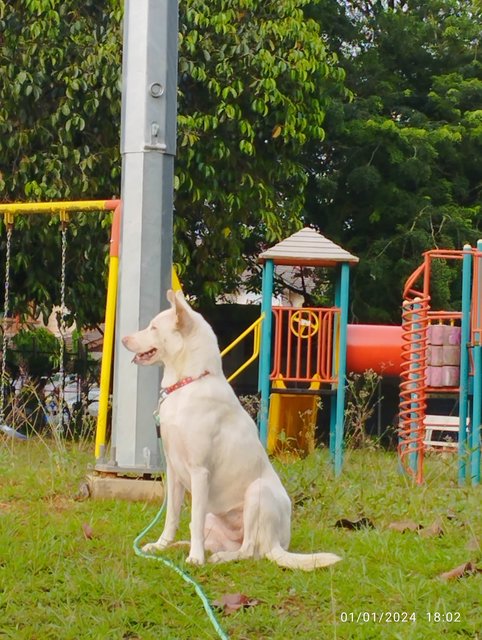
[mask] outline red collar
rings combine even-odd
[[[172,393],[178,389],[202,378],[209,374],[209,371],[206,370],[197,377],[187,377],[182,379],[174,384],[167,387],[161,388],[160,392],[159,401],[159,405]]]

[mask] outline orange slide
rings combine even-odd
[[[347,326],[347,372],[363,373],[368,368],[383,376],[400,376],[401,366],[402,326],[356,324],[352,324]]]

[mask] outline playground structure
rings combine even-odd
[[[434,444],[448,450],[459,450],[459,483],[465,482],[468,474],[474,484],[480,483],[480,437],[482,378],[481,334],[482,330],[482,242],[474,249],[467,245],[462,251],[431,250],[425,253],[423,263],[408,279],[405,288],[401,326],[367,325],[351,325],[347,323],[349,268],[359,260],[312,229],[304,229],[261,254],[260,261],[263,265],[263,301],[260,317],[223,351],[223,356],[253,333],[253,352],[229,378],[233,379],[259,358],[258,386],[261,402],[259,419],[260,437],[270,452],[275,452],[281,432],[298,440],[301,449],[305,446],[306,422],[316,423],[319,396],[328,396],[330,411],[330,448],[336,474],[341,471],[343,457],[345,376],[347,372],[362,372],[370,369],[383,376],[400,376],[399,456],[402,467],[419,483],[423,482],[423,461],[427,446]],[[8,255],[16,215],[41,213],[59,216],[63,242],[63,280],[65,276],[65,232],[71,213],[113,211],[111,236],[104,339],[95,448],[96,460],[104,460],[106,448],[107,418],[109,410],[118,282],[121,207],[119,200],[89,201],[0,205],[0,214],[4,214]],[[274,269],[277,264],[297,266],[319,266],[337,268],[334,305],[326,308],[272,306]],[[433,260],[456,260],[462,264],[462,305],[459,311],[433,310],[429,303]],[[458,399],[459,415],[438,416],[427,414],[427,398],[434,394]],[[457,437],[457,443],[432,440],[432,433],[449,432]],[[9,262],[7,258],[6,262],[4,311],[8,312]],[[172,286],[179,290],[180,284],[173,270]],[[6,376],[2,358],[2,379]]]
[[[399,454],[402,467],[419,483],[423,482],[423,461],[426,447],[441,447],[445,450],[459,450],[459,483],[466,482],[468,466],[473,485],[480,483],[480,435],[482,384],[481,336],[482,326],[482,241],[475,250],[466,245],[462,251],[431,250],[425,253],[423,263],[408,280],[404,292],[402,326],[366,325],[347,325],[342,306],[347,307],[347,274],[343,287],[338,284],[334,308],[272,308],[275,325],[273,347],[272,368],[268,370],[270,359],[271,327],[264,321],[259,382],[261,401],[260,436],[273,452],[281,429],[289,436],[298,437],[306,428],[304,415],[310,412],[315,423],[317,402],[312,395],[330,395],[330,447],[336,474],[341,470],[344,432],[344,376],[346,371],[361,372],[370,369],[383,376],[400,376]],[[436,259],[462,261],[462,305],[460,311],[433,310],[430,306],[431,262]],[[281,264],[305,265],[317,263],[306,258],[301,239],[317,243],[315,231],[306,229],[261,255],[268,273],[263,284],[263,314],[267,317],[272,291],[269,285],[273,267],[267,263],[270,258]],[[458,398],[459,416],[426,415],[428,396]],[[431,439],[436,432],[458,436],[457,443]],[[318,241],[318,264],[323,264],[323,253],[330,246]],[[298,254],[283,255],[283,249],[297,242]],[[349,258],[346,264],[357,261]],[[416,288],[422,279],[420,290]]]
[[[404,467],[420,484],[423,480],[423,461],[427,442],[426,431],[436,426],[439,431],[458,431],[458,476],[460,484],[466,481],[468,468],[472,484],[480,483],[481,446],[480,435],[482,393],[482,241],[478,241],[476,249],[467,244],[461,251],[433,250],[425,252],[423,262],[407,281],[404,291],[402,319],[402,358],[400,396],[400,436],[399,449],[400,459]],[[461,277],[461,309],[456,312],[432,309],[430,295],[432,268],[434,260],[457,261],[462,262]],[[434,393],[449,395],[458,399],[459,416],[426,416],[427,397]]]
[[[10,308],[10,260],[12,236],[16,217],[20,215],[42,215],[58,216],[62,242],[60,277],[61,281],[60,318],[60,359],[59,376],[61,381],[60,390],[60,416],[64,415],[62,410],[64,381],[65,315],[65,281],[67,242],[67,231],[71,214],[88,213],[113,212],[110,247],[104,342],[104,348],[101,372],[101,390],[99,398],[99,417],[106,423],[109,399],[110,374],[114,336],[115,309],[117,290],[118,256],[120,212],[121,211],[120,200],[113,199],[109,200],[94,200],[36,203],[22,203],[0,204],[0,215],[4,216],[6,235],[6,252],[4,282],[2,359],[0,389],[0,423],[8,433],[16,434],[15,426],[5,425],[4,387],[6,378],[6,354],[8,346],[8,339],[6,324]]]
[[[259,259],[263,266],[262,311],[264,318],[262,329],[258,387],[260,395],[260,409],[259,424],[261,441],[266,445],[270,417],[272,439],[281,415],[295,415],[302,411],[311,411],[314,419],[316,412],[316,396],[327,393],[330,397],[330,451],[333,457],[336,474],[341,471],[342,460],[346,358],[346,341],[348,310],[349,265],[358,262],[357,258],[312,229],[305,228],[261,254]],[[322,309],[280,307],[272,309],[274,267],[279,264],[297,266],[316,266],[336,269],[336,278],[333,307]],[[273,310],[275,320],[273,358],[274,366],[271,370],[272,329]]]
[[[460,484],[466,481],[467,473],[474,484],[480,483],[480,438],[482,375],[481,333],[482,329],[482,242],[474,249],[467,245],[462,251],[431,250],[425,253],[423,263],[408,279],[405,288],[401,326],[367,325],[351,325],[347,323],[349,268],[359,260],[312,229],[306,228],[262,253],[259,260],[263,265],[263,299],[260,317],[223,351],[223,356],[252,334],[254,350],[229,378],[233,379],[259,358],[258,386],[261,402],[259,419],[260,437],[270,452],[275,452],[281,433],[299,440],[300,448],[305,448],[306,422],[316,423],[319,396],[329,397],[330,414],[330,449],[336,474],[341,472],[343,458],[345,377],[347,372],[363,372],[370,369],[383,376],[400,376],[399,454],[401,465],[419,483],[423,482],[424,455],[428,444],[443,445],[445,450],[458,449]],[[121,209],[119,200],[89,201],[0,205],[0,214],[4,214],[8,255],[16,215],[41,213],[59,216],[63,242],[63,266],[61,279],[65,279],[65,232],[71,213],[113,211],[111,235],[104,338],[95,451],[96,460],[103,461],[106,450],[107,420],[110,398],[115,322],[118,290],[119,244]],[[326,308],[272,306],[274,269],[277,264],[297,266],[319,266],[336,269],[334,305]],[[462,266],[462,305],[459,311],[433,310],[430,305],[431,264],[437,260],[458,260]],[[458,399],[459,415],[439,416],[427,414],[427,399],[432,393]],[[439,431],[457,436],[457,443],[432,440],[432,433]],[[9,262],[7,258],[6,262],[4,311],[9,312]],[[173,270],[172,286],[179,290],[180,284]],[[6,376],[2,358],[2,380]],[[4,424],[3,401],[0,408]]]
[[[263,265],[263,299],[261,316],[253,326],[258,331],[261,322],[261,344],[254,348],[248,364],[260,353],[258,388],[261,400],[259,423],[261,439],[270,452],[275,452],[280,435],[293,439],[300,448],[304,448],[308,422],[316,423],[319,396],[328,396],[330,409],[330,449],[336,474],[341,471],[343,458],[345,373],[349,372],[362,373],[369,369],[383,376],[400,377],[399,455],[402,468],[419,483],[423,482],[424,454],[427,447],[459,451],[459,483],[467,481],[467,467],[472,484],[480,484],[480,435],[482,383],[481,333],[482,329],[482,241],[475,250],[468,245],[461,251],[432,250],[425,253],[423,264],[408,278],[404,291],[402,326],[347,325],[349,266],[357,262],[356,258],[311,229],[304,229],[260,255]],[[338,268],[334,306],[326,308],[271,307],[275,264],[298,266],[321,266]],[[430,306],[431,262],[436,259],[462,261],[462,305],[460,311],[433,310]],[[456,398],[459,406],[459,415],[427,415],[427,398],[431,396]],[[457,442],[445,442],[436,437],[447,433],[457,438]]]

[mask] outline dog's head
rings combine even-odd
[[[207,330],[214,336],[209,326],[200,315],[190,308],[181,292],[175,293],[171,289],[166,294],[171,307],[155,316],[146,328],[123,338],[122,343],[129,350],[135,353],[133,361],[137,365],[169,364],[176,363],[180,358],[185,359],[184,352],[191,352],[196,350],[196,343],[205,343]]]

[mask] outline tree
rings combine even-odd
[[[312,4],[306,0],[212,0],[186,0],[180,3],[178,151],[176,174],[175,222],[175,255],[186,290],[204,300],[238,287],[241,275],[266,241],[275,242],[300,226],[308,168],[303,152],[309,141],[322,142],[324,135],[323,122],[327,105],[334,97],[345,99],[344,72],[327,45],[322,26],[308,16]],[[120,0],[111,0],[102,7],[92,0],[81,3],[56,0],[0,1],[0,32],[3,38],[0,65],[0,195],[2,201],[65,199],[119,195],[120,163],[118,147],[120,112],[119,74],[121,53]],[[59,234],[42,219],[18,220],[12,263],[16,310],[25,310],[33,298],[39,310],[49,310],[59,299]],[[81,325],[97,323],[102,317],[104,259],[108,225],[83,216],[71,223],[67,301]]]
[[[42,328],[38,328],[33,330],[23,329],[12,339],[12,349],[7,354],[8,367],[10,370],[12,379],[16,379],[19,377],[31,377],[35,383],[39,383],[42,378],[48,378],[58,369],[60,354],[60,342],[53,334],[46,329]]]
[[[119,153],[120,96],[120,10],[118,0],[111,0],[99,8],[99,3],[89,0],[79,3],[54,0],[0,0],[0,199],[4,202],[108,198],[119,193],[120,162]],[[48,315],[52,307],[60,302],[60,225],[44,216],[16,219],[12,252],[12,305],[18,313],[32,312],[31,301],[35,302],[34,313]],[[69,242],[67,269],[67,303],[81,326],[93,325],[100,321],[105,303],[104,277],[105,253],[109,237],[109,220],[90,214],[73,218],[68,232]],[[5,235],[2,231],[2,260],[5,254]]]
[[[12,420],[13,424],[27,426],[29,430],[33,429],[39,432],[45,425],[47,410],[45,406],[45,387],[49,379],[58,368],[60,353],[60,341],[50,332],[42,327],[33,330],[23,329],[13,338],[11,346],[6,354],[7,366],[11,381],[22,381],[20,388],[12,386],[8,396],[7,423]],[[2,383],[2,393],[7,382],[5,379]]]
[[[213,298],[238,286],[242,272],[251,264],[263,245],[283,238],[301,226],[308,171],[302,151],[311,140],[318,144],[324,139],[323,122],[327,105],[332,95],[345,96],[342,71],[326,44],[321,25],[304,14],[310,3],[305,0],[214,0],[189,0],[181,14],[179,82],[179,141],[175,225],[176,233],[175,256],[188,290],[202,297]]]
[[[480,5],[462,0],[422,0],[402,2],[352,2],[343,24],[345,40],[339,45],[348,85],[356,97],[349,105],[334,104],[326,119],[327,138],[320,149],[314,149],[306,218],[361,259],[354,272],[353,291],[354,316],[363,321],[400,321],[401,289],[406,278],[421,261],[421,252],[435,247],[460,248],[466,242],[474,243],[480,235],[482,219],[481,200],[482,168],[475,160],[482,151],[482,65],[478,58],[480,39]],[[449,309],[455,292],[444,281],[435,293],[438,303]],[[449,267],[442,265],[445,280],[454,277]]]

